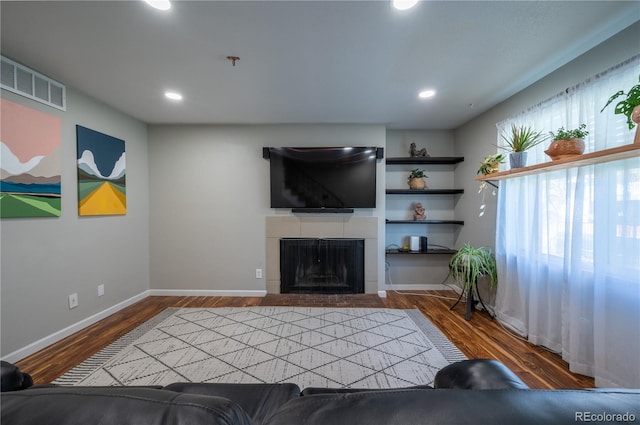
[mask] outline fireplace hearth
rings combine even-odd
[[[281,293],[353,294],[364,293],[364,239],[336,238],[280,238],[280,257]]]

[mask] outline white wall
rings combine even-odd
[[[151,287],[155,293],[183,293],[259,295],[266,291],[266,280],[255,278],[255,268],[265,268],[266,254],[266,217],[273,215],[291,215],[290,210],[269,208],[269,162],[262,158],[262,148],[270,146],[385,146],[385,126],[369,125],[322,125],[190,126],[154,125],[149,127],[150,222]],[[384,163],[379,161],[377,208],[356,210],[356,215],[384,217]],[[379,276],[383,278],[383,255],[380,247]],[[384,237],[379,243],[384,246]]]
[[[149,287],[147,134],[145,125],[69,88],[67,92],[67,112],[58,110],[2,90],[2,97],[60,118],[62,125],[62,214],[57,218],[3,219],[1,223],[1,352],[3,358],[10,354],[9,360],[16,360],[41,347],[33,344],[111,307],[146,291]],[[77,210],[76,123],[124,140],[127,158],[127,214],[123,216],[79,217]],[[71,311],[68,307],[68,295],[74,292],[79,294],[79,306]],[[97,297],[98,284],[105,284],[105,296]]]
[[[636,23],[618,34],[510,98],[456,130],[455,135],[457,155],[465,156],[465,162],[460,165],[456,172],[456,185],[465,188],[465,195],[456,206],[456,216],[465,222],[458,239],[458,247],[467,242],[477,246],[487,246],[493,248],[495,244],[496,197],[488,195],[486,199],[486,214],[479,218],[479,208],[482,196],[477,193],[480,182],[474,180],[481,161],[485,156],[496,152],[497,134],[496,123],[525,110],[596,74],[624,61],[640,53],[640,23]],[[610,109],[604,113],[612,113]]]
[[[386,289],[438,289],[448,276],[448,263],[450,255],[387,255],[386,260]],[[386,134],[387,140],[386,157],[409,157],[410,143],[416,143],[417,149],[426,148],[429,155],[433,157],[455,156],[454,132],[450,130],[388,130]],[[388,219],[405,220],[413,220],[412,212],[416,202],[422,202],[428,219],[444,219],[451,220],[458,219],[455,215],[455,205],[467,194],[462,195],[423,196],[403,195],[388,195],[386,202],[386,214]],[[409,235],[428,236],[429,244],[453,247],[461,228],[457,225],[390,224],[386,226],[386,246],[395,245],[402,246],[408,243]],[[417,168],[424,169],[427,176],[426,183],[429,188],[438,189],[454,189],[455,173],[459,165],[428,165],[422,166],[410,164],[408,165],[386,165],[386,184],[388,189],[408,189],[407,177],[410,170]]]

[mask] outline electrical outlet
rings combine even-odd
[[[97,291],[99,297],[100,297],[104,295],[104,284],[100,284],[99,286],[98,284]]]
[[[69,309],[71,309],[76,308],[79,304],[78,295],[77,293],[73,293],[68,296],[69,305]]]
[[[261,279],[263,275],[262,273],[262,269],[258,268],[257,268],[255,272],[256,279]]]

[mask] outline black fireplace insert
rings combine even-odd
[[[332,238],[311,239],[307,238],[281,238],[280,243],[280,259],[281,293],[353,294],[364,293],[364,239]]]

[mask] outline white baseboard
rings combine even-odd
[[[378,296],[381,298],[386,298],[387,296],[387,295],[386,291],[378,291]]]
[[[84,319],[63,329],[38,340],[3,357],[2,360],[12,363],[14,363],[26,357],[87,327],[145,298],[150,295],[148,290],[147,290],[102,311]]]
[[[426,290],[451,290],[451,287],[439,284],[399,284],[401,285],[396,284],[390,285],[388,284],[384,286],[386,291],[398,290],[402,291],[421,290],[419,291]]]
[[[216,296],[239,297],[262,297],[266,296],[267,292],[266,290],[184,290],[162,289],[152,289],[148,291],[150,296]]]

